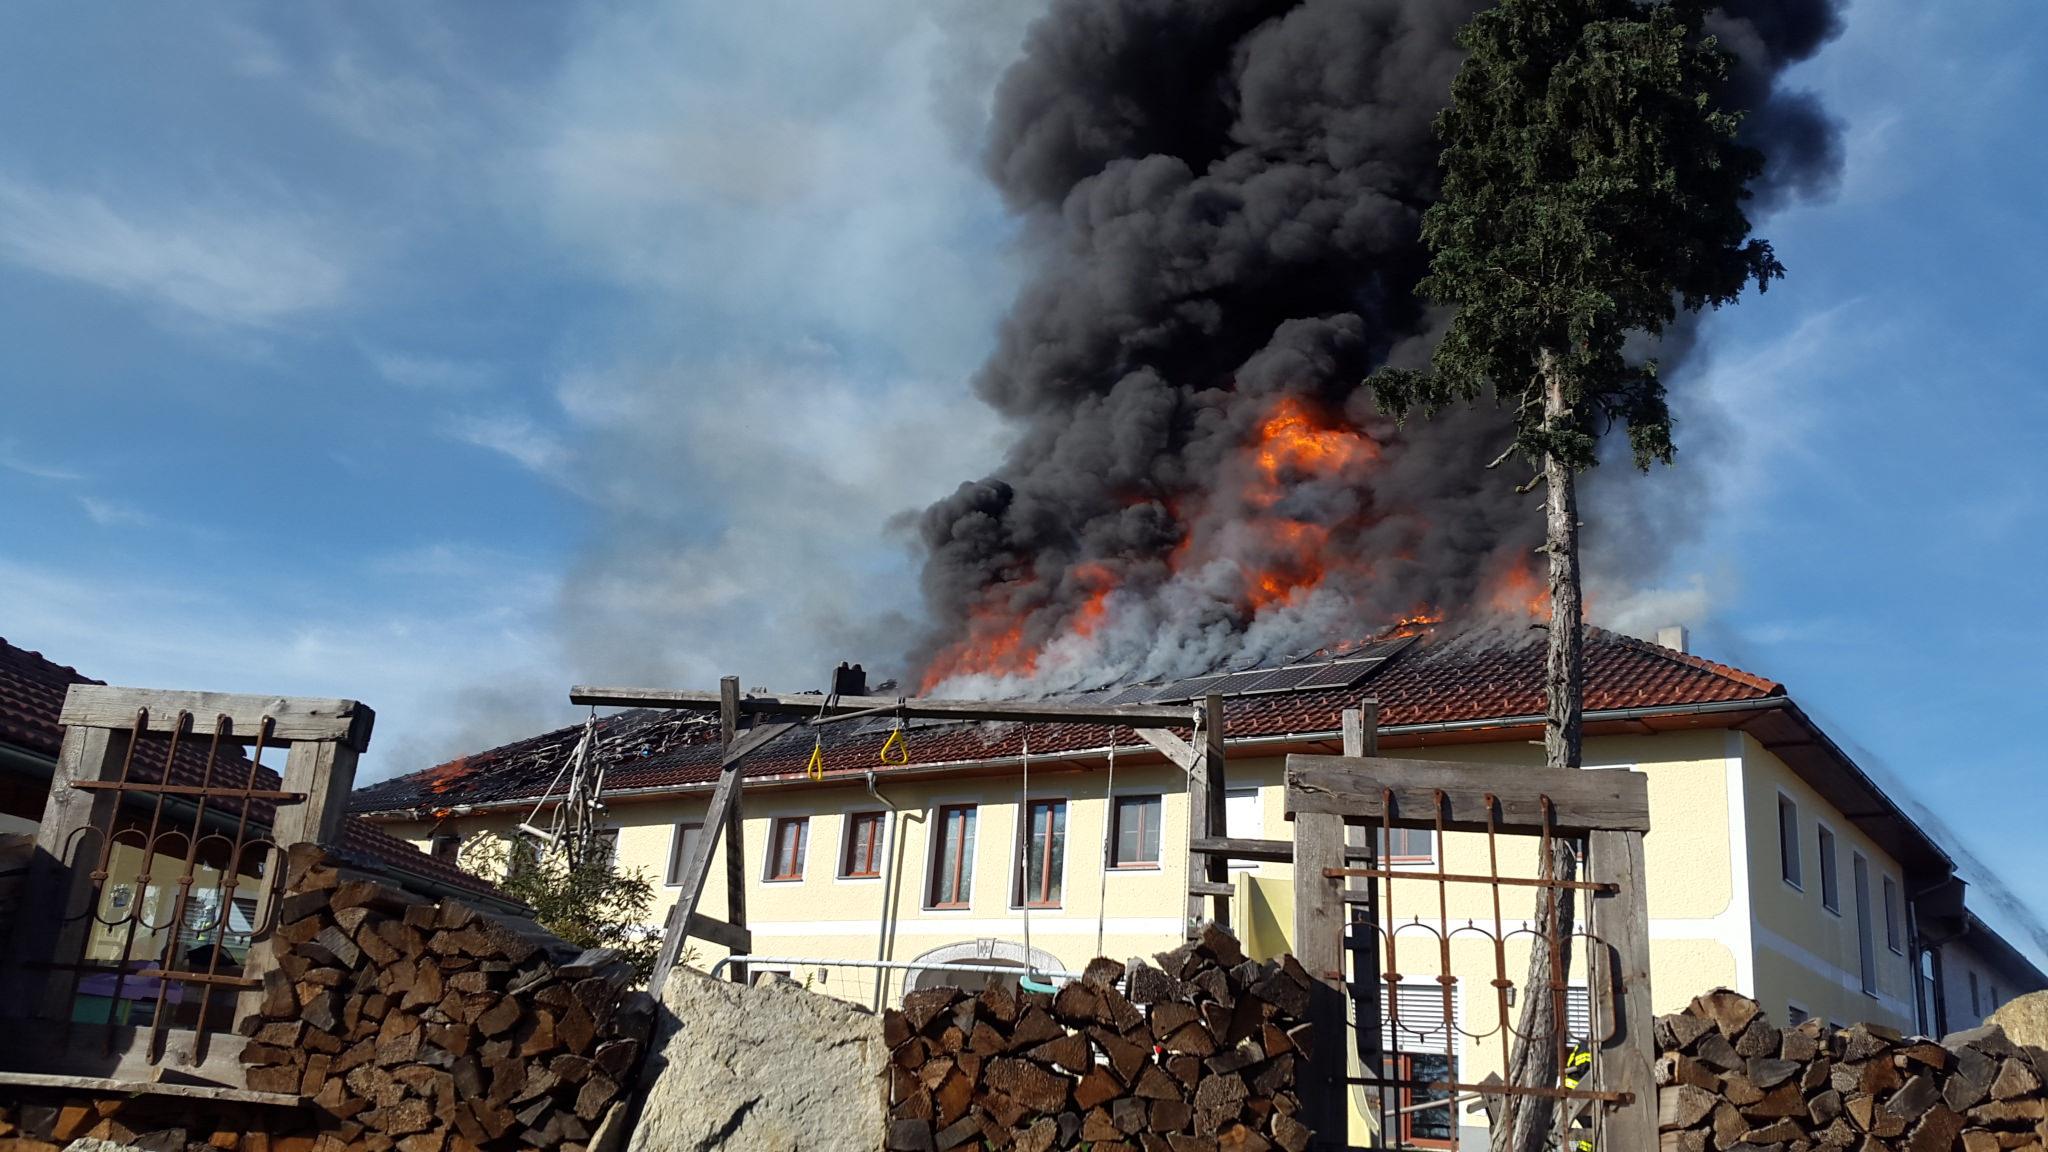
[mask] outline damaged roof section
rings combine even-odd
[[[1544,645],[1465,637],[1445,641],[1404,639],[1247,672],[1103,689],[1059,697],[1079,703],[1172,705],[1221,689],[1230,741],[1326,736],[1339,730],[1341,712],[1367,695],[1379,699],[1382,732],[1423,725],[1527,718],[1542,713]],[[885,715],[791,731],[746,759],[747,778],[802,777],[819,742],[827,775],[857,776],[876,766],[880,747],[899,722],[905,730],[913,769],[1013,759],[1028,739],[1033,756],[1144,746],[1129,729],[1097,725],[900,721]],[[585,726],[577,724],[357,790],[352,811],[421,815],[534,801],[561,787],[559,777]],[[1781,685],[1710,661],[1602,630],[1588,630],[1586,707],[1589,713],[1782,698]],[[704,785],[716,777],[721,756],[716,715],[655,709],[632,709],[597,719],[599,751],[607,766],[607,795]]]

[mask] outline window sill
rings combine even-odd
[[[839,882],[860,883],[872,883],[883,879],[880,873],[841,875],[834,878]]]
[[[1122,864],[1112,865],[1108,870],[1109,874],[1128,873],[1157,873],[1163,870],[1162,865],[1156,862],[1144,863]]]
[[[1784,886],[1803,895],[1805,891],[1801,883],[1781,877],[1781,880]]]
[[[775,877],[764,878],[759,882],[763,885],[799,885],[803,883],[805,878],[801,876]]]

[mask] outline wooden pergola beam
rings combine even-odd
[[[915,697],[840,696],[828,704],[828,697],[814,694],[742,695],[737,706],[741,712],[833,717],[864,713],[910,719],[1095,724],[1147,729],[1192,728],[1198,705],[1109,707],[1041,701],[946,700]],[[569,700],[576,705],[663,708],[712,712],[721,708],[721,693],[709,692],[591,686],[572,687]]]

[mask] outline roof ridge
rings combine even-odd
[[[1728,679],[1771,695],[1787,695],[1784,685],[1732,666],[1709,660],[1691,653],[1670,648],[1658,643],[1614,630],[1588,625],[1587,631],[1616,641],[1650,655]]]
[[[75,678],[74,682],[103,685],[108,682],[86,676],[74,667],[57,663],[46,656],[39,651],[23,648],[10,642],[4,637],[0,637],[0,652],[17,654],[31,658],[49,667]]]

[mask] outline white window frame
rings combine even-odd
[[[1234,795],[1241,800],[1249,792],[1252,803],[1252,821],[1255,827],[1243,838],[1264,839],[1263,807],[1264,789],[1258,786],[1227,788],[1225,794],[1225,820],[1222,835],[1227,838],[1234,836],[1228,820],[1229,802]],[[1229,860],[1228,869],[1233,872],[1258,869],[1260,861],[1233,859]],[[1162,843],[1162,857],[1164,852]]]
[[[1804,874],[1799,833],[1799,811],[1797,801],[1783,790],[1777,791],[1778,839],[1781,861],[1780,878],[1788,887],[1803,893]]]
[[[1413,870],[1428,871],[1437,869],[1442,859],[1442,837],[1433,829],[1407,829],[1395,828],[1394,833],[1405,833],[1411,835],[1416,832],[1426,832],[1431,838],[1431,851],[1427,857],[1409,855],[1396,858],[1389,854],[1385,860],[1377,861],[1389,870]],[[1380,830],[1377,826],[1368,825],[1368,836],[1377,848]]]

